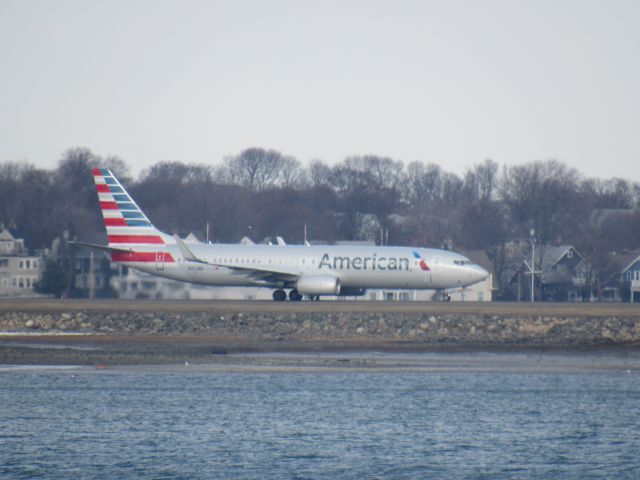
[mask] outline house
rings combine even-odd
[[[546,301],[588,301],[591,297],[591,264],[571,245],[554,246],[550,245],[536,246],[534,260],[534,286],[536,299]],[[508,272],[508,284],[518,301],[531,299],[531,256],[521,258],[520,266],[517,270]]]
[[[73,253],[73,287],[72,296],[82,298],[113,298],[115,295],[110,286],[110,278],[113,273],[111,264],[108,258],[103,254],[99,252],[95,252],[90,249],[82,246]]]
[[[110,282],[110,286],[116,294],[118,298],[125,299],[158,299],[187,300],[191,299],[190,291],[196,286],[191,284],[172,280],[122,266],[118,266],[119,274],[111,277]]]
[[[541,299],[548,301],[587,301],[591,295],[591,284],[590,279],[591,269],[590,265],[586,260],[573,246],[564,245],[562,246],[544,246],[539,249],[539,258],[535,261],[541,273],[540,280]]]
[[[626,301],[634,303],[640,301],[640,251],[634,251],[630,252],[612,253],[606,256],[606,275],[603,285],[601,295],[603,301],[616,302]]]
[[[31,255],[25,245],[24,240],[16,230],[11,230],[2,228],[0,232],[0,297],[17,297],[32,296],[36,295],[34,288],[41,277],[43,268],[43,260],[41,256],[37,255]]]
[[[640,301],[640,256],[637,256],[622,272],[623,285],[628,289],[630,302],[633,303]]]

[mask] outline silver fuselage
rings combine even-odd
[[[343,288],[443,289],[468,286],[487,278],[488,272],[459,254],[445,250],[405,247],[343,246],[328,246],[205,244],[189,243],[189,248],[193,254],[207,263],[195,263],[184,260],[177,245],[164,245],[162,251],[169,252],[173,261],[167,262],[162,254],[156,262],[119,262],[128,266],[150,273],[177,280],[209,285],[228,286],[264,286],[278,288],[294,286],[295,282],[257,278],[251,272],[260,271],[274,271],[298,277],[329,274],[338,277]],[[139,251],[155,251],[150,247],[138,247]],[[426,269],[420,264],[422,259],[426,265]]]

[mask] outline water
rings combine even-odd
[[[243,373],[157,369],[125,369],[107,372],[80,368],[5,368],[0,375],[0,478],[358,478],[640,478],[640,375],[636,372],[619,371],[548,373],[512,373],[500,371],[408,372]]]

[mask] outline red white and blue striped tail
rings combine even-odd
[[[107,233],[109,246],[124,249],[131,249],[142,246],[152,246],[161,247],[166,244],[174,244],[175,240],[171,236],[167,235],[156,229],[113,174],[108,169],[94,168],[92,171],[98,195],[100,205]]]

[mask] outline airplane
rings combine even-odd
[[[487,278],[488,272],[461,254],[439,249],[393,246],[288,245],[279,239],[278,245],[252,245],[205,243],[187,243],[178,236],[165,234],[156,228],[109,169],[95,168],[92,171],[108,240],[107,246],[80,242],[75,243],[99,249],[109,254],[112,262],[174,280],[214,286],[231,286],[264,287],[273,289],[273,301],[299,301],[305,298],[319,300],[320,296],[363,296],[368,288],[405,289],[434,289],[438,291],[471,285]]]

